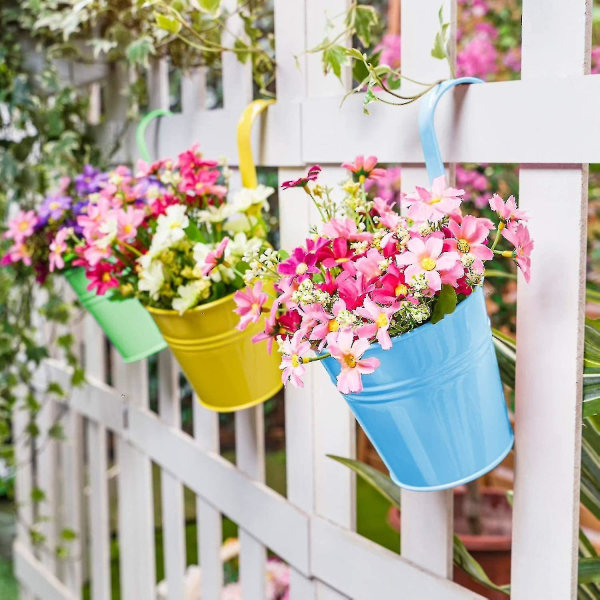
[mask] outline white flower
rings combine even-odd
[[[185,236],[185,229],[189,224],[189,220],[186,214],[186,207],[183,205],[176,204],[168,206],[165,214],[159,216],[157,220],[157,228],[150,247],[149,254],[154,255],[174,244]]]
[[[203,268],[206,260],[207,255],[213,250],[213,246],[199,242],[193,246],[192,252],[194,260],[196,264],[195,266],[201,269]]]
[[[137,259],[137,261],[140,266],[138,289],[141,291],[147,291],[152,299],[156,299],[164,281],[164,275],[161,262],[153,259],[150,254],[146,254]]]
[[[261,205],[261,208],[268,209],[268,204],[267,200],[274,192],[274,188],[260,184],[255,188],[242,188],[234,194],[230,204],[235,209],[234,212],[244,212],[254,205]]]
[[[172,300],[172,308],[182,314],[187,310],[195,306],[201,299],[206,299],[210,294],[211,281],[207,278],[201,278],[203,279],[194,280],[187,284],[178,287],[177,292],[179,296]]]
[[[99,239],[94,243],[100,248],[105,249],[113,242],[116,237],[117,233],[117,221],[116,217],[109,217],[101,224],[98,230],[105,235]]]
[[[224,221],[235,213],[237,212],[231,205],[225,202],[218,207],[210,206],[207,209],[199,211],[197,217],[199,222],[204,223],[220,223]]]
[[[223,228],[228,232],[232,234],[250,231],[256,221],[255,217],[250,218],[246,215],[242,213],[235,213],[228,219]]]
[[[249,240],[245,233],[238,233],[232,238],[231,238],[224,255],[227,257],[233,256],[238,258],[242,258],[247,255],[255,256],[259,251],[263,242],[260,238],[252,237]]]

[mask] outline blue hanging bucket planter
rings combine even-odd
[[[402,488],[418,491],[436,491],[455,487],[478,478],[502,462],[513,446],[514,435],[510,424],[483,293],[480,287],[457,306],[454,312],[435,324],[427,323],[402,336],[393,338],[392,349],[384,351],[379,344],[373,344],[363,356],[379,358],[381,365],[374,373],[363,377],[363,392],[345,395],[350,408],[389,470],[391,478]],[[424,101],[418,118],[429,179],[444,175],[444,168],[433,124],[433,117],[438,101],[446,91],[459,84],[481,82],[474,78],[463,78],[442,82]],[[334,383],[340,371],[339,363],[331,357],[321,361]]]

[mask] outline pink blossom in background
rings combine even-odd
[[[381,51],[379,60],[379,64],[389,66],[393,69],[399,69],[401,61],[401,36],[398,34],[385,34],[380,43],[375,47],[375,52]]]
[[[38,220],[34,210],[26,211],[21,210],[14,219],[8,222],[8,230],[5,232],[4,237],[13,240],[18,243],[24,241],[25,239],[33,234],[35,225],[36,225]]]
[[[521,69],[521,49],[522,48],[518,47],[508,49],[502,60],[503,64],[509,69],[516,73],[520,73]]]
[[[17,242],[12,246],[10,247],[6,255],[3,256],[1,261],[2,267],[13,263],[22,262],[27,266],[30,266],[32,264],[31,255],[26,245],[22,242]]]
[[[383,175],[376,180],[368,179],[365,183],[365,189],[369,194],[374,195],[384,200],[389,206],[397,205],[400,199],[401,191],[401,167],[387,167]]]
[[[591,51],[591,74],[600,74],[600,45],[598,46],[594,46]]]
[[[485,78],[491,75],[495,75],[498,70],[498,52],[488,34],[480,32],[464,46],[457,56],[457,77],[471,76]]]
[[[456,182],[458,186],[465,189],[464,201],[473,201],[475,206],[480,209],[486,207],[491,196],[489,192],[490,184],[486,176],[474,168],[469,169],[457,164],[456,169]]]

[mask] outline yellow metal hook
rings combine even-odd
[[[239,163],[242,185],[247,188],[256,188],[258,185],[257,175],[252,152],[251,141],[251,137],[252,127],[258,116],[270,105],[274,104],[276,100],[271,100],[259,99],[252,102],[244,109],[238,123],[237,132],[237,136]]]

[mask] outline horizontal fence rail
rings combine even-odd
[[[452,492],[402,493],[402,557],[356,534],[356,481],[350,470],[327,457],[328,453],[354,458],[357,426],[345,403],[321,368],[310,369],[303,389],[285,390],[286,497],[265,484],[264,418],[262,406],[235,414],[235,464],[220,453],[218,416],[194,402],[192,436],[181,429],[180,372],[167,350],[158,357],[158,411],[150,409],[149,363],[124,364],[107,346],[99,328],[88,315],[76,333],[88,381],[59,401],[45,393],[48,380],[55,380],[68,390],[70,373],[57,360],[47,360],[34,381],[44,408],[36,423],[46,428],[63,416],[68,442],[29,443],[27,416],[20,412],[13,420],[18,468],[16,485],[19,519],[14,550],[16,574],[25,600],[73,600],[83,598],[83,586],[89,582],[91,600],[111,600],[111,580],[118,578],[122,600],[153,600],[156,596],[155,529],[161,522],[167,600],[182,600],[188,582],[185,529],[185,490],[193,494],[203,600],[220,600],[224,584],[221,550],[224,515],[239,526],[241,582],[244,600],[263,600],[268,550],[290,565],[290,600],[325,600],[399,598],[410,600],[482,600],[481,596],[452,582]],[[600,76],[589,75],[590,0],[538,2],[523,0],[523,80],[460,87],[445,97],[437,110],[436,129],[450,174],[458,162],[521,164],[521,205],[531,212],[536,249],[531,286],[518,286],[519,367],[517,373],[515,518],[513,532],[513,599],[574,600],[576,587],[578,472],[581,421],[580,404],[587,163],[600,162]],[[263,114],[252,136],[257,165],[277,168],[279,182],[300,177],[311,163],[323,165],[322,181],[333,186],[345,177],[339,165],[359,154],[376,154],[381,162],[401,164],[403,192],[427,182],[417,125],[418,102],[400,109],[372,103],[364,116],[360,93],[340,102],[352,83],[348,68],[338,78],[323,75],[320,56],[304,52],[320,42],[328,16],[343,13],[348,0],[274,0],[278,101]],[[241,111],[253,97],[249,67],[226,55],[223,62],[223,108],[205,111],[206,69],[183,75],[180,113],[154,120],[146,130],[152,157],[172,157],[197,142],[208,158],[225,157],[231,166],[237,165],[236,127]],[[430,49],[437,29],[440,0],[402,0],[402,70],[407,76],[433,82],[450,76],[447,63],[432,59]],[[60,65],[61,71],[77,85],[91,86],[93,123],[101,123],[98,142],[108,144],[122,130],[128,106],[121,92],[130,81],[126,69],[111,65]],[[289,190],[280,203],[281,247],[296,246],[319,219],[302,190]],[[30,541],[29,526],[42,515],[46,540],[56,544],[62,527],[73,529],[78,535],[66,562]],[[157,60],[148,71],[149,108],[169,108],[168,64]],[[137,159],[133,127],[128,127],[115,162]],[[549,299],[548,288],[555,289],[556,263],[568,274],[568,281]],[[47,492],[42,512],[29,501],[37,485]],[[456,0],[445,2],[444,17],[455,30]],[[557,248],[551,229],[564,229],[564,243]],[[111,560],[111,545],[119,543],[119,564]],[[560,552],[553,546],[554,532],[560,539]],[[230,32],[241,26],[233,17]]]

